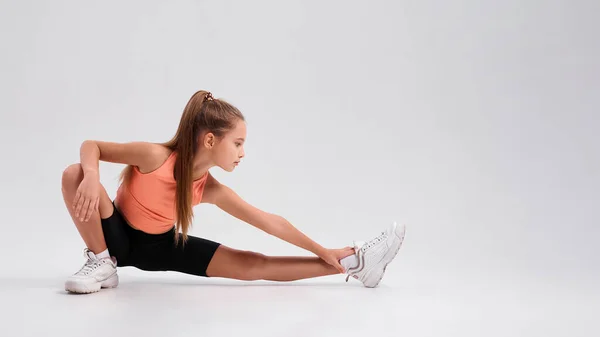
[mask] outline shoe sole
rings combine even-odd
[[[399,251],[403,243],[405,235],[406,230],[406,226],[403,225],[403,229],[399,236],[396,232],[397,226],[394,230],[394,236],[395,234],[397,238],[398,236],[399,242],[397,248],[395,249],[391,255],[384,256],[384,260],[388,261],[384,264],[383,269],[378,280],[377,281],[373,286],[369,286],[369,288],[374,288],[378,286],[378,285],[381,281],[385,273],[386,269],[388,265],[395,257]],[[390,254],[389,251],[388,254]]]
[[[69,292],[76,293],[81,293],[85,294],[97,292],[104,288],[114,288],[118,286],[119,281],[118,274],[115,273],[110,277],[103,281],[90,284],[76,283],[78,282],[70,281],[65,282],[65,290]]]

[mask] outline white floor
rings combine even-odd
[[[121,280],[120,287],[89,295],[75,295],[64,292],[62,286],[63,278],[56,275],[47,278],[27,277],[2,278],[0,286],[3,336],[134,336],[315,336],[597,336],[600,331],[597,320],[600,309],[598,291],[560,287],[530,283],[517,285],[497,284],[462,285],[452,281],[439,282],[423,273],[404,276],[400,266],[389,270],[380,287],[366,290],[353,278],[346,284],[342,275],[289,283],[247,282],[219,279],[203,279],[175,273],[148,273],[128,268],[120,269]]]

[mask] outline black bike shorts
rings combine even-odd
[[[179,244],[175,245],[175,227],[165,233],[159,234],[149,234],[131,227],[118,210],[113,201],[114,212],[111,216],[101,221],[105,239],[110,255],[116,257],[118,267],[131,266],[148,271],[175,271],[194,275],[207,277],[206,270],[212,258],[220,243],[205,239],[188,235],[188,239],[185,245],[181,244],[183,240],[180,236]]]

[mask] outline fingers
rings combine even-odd
[[[350,248],[348,249],[346,248],[340,251],[339,260],[340,258],[340,260],[347,257],[355,254],[354,248]]]
[[[327,262],[331,265],[336,268],[338,272],[343,274],[345,271],[344,267],[341,265],[339,261],[335,256],[331,256],[328,260]]]
[[[85,198],[85,200],[83,203],[82,210],[80,218],[81,221],[83,221],[87,218],[87,214],[89,211],[89,209],[91,201],[89,198]]]
[[[73,206],[74,210],[75,217],[79,217],[79,214],[81,210],[81,208],[83,204],[84,198],[83,198],[81,193],[79,192],[77,192],[77,194],[75,198]]]
[[[98,211],[99,200],[99,196],[95,201],[91,202],[90,201],[90,206],[87,217],[85,221],[87,222],[90,219],[94,212]]]
[[[328,264],[332,266],[340,273],[345,273],[345,271],[343,267],[340,263],[337,258],[334,254],[329,254],[331,255],[321,257],[322,260]]]
[[[93,214],[95,210],[95,206],[96,202],[95,200],[90,200],[89,204],[89,208],[88,208],[86,216],[84,221],[86,222],[90,219]]]
[[[89,221],[89,220],[93,214],[95,210],[95,202],[91,201],[90,201],[86,216],[84,220],[85,222]]]
[[[77,204],[79,198],[80,198],[81,195],[78,191],[73,199],[72,207],[74,211],[75,211]]]
[[[84,222],[88,222],[91,217],[94,213],[94,212],[98,210],[99,201],[99,197],[95,199],[97,200],[92,201],[91,199],[88,200],[84,206],[84,210],[88,210],[87,211],[84,217]]]
[[[87,198],[78,192],[74,200],[73,204],[74,212],[74,216],[81,221],[87,222],[91,217],[95,211],[99,211],[99,196],[94,200]]]

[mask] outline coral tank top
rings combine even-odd
[[[124,218],[135,228],[147,233],[156,234],[167,232],[174,226],[176,218],[175,202],[176,198],[176,182],[173,176],[173,170],[177,154],[173,151],[166,161],[157,169],[148,173],[142,173],[137,166],[133,166],[130,182],[126,187],[123,183],[119,186],[115,202]],[[193,182],[193,205],[199,205],[208,176],[208,172]]]

